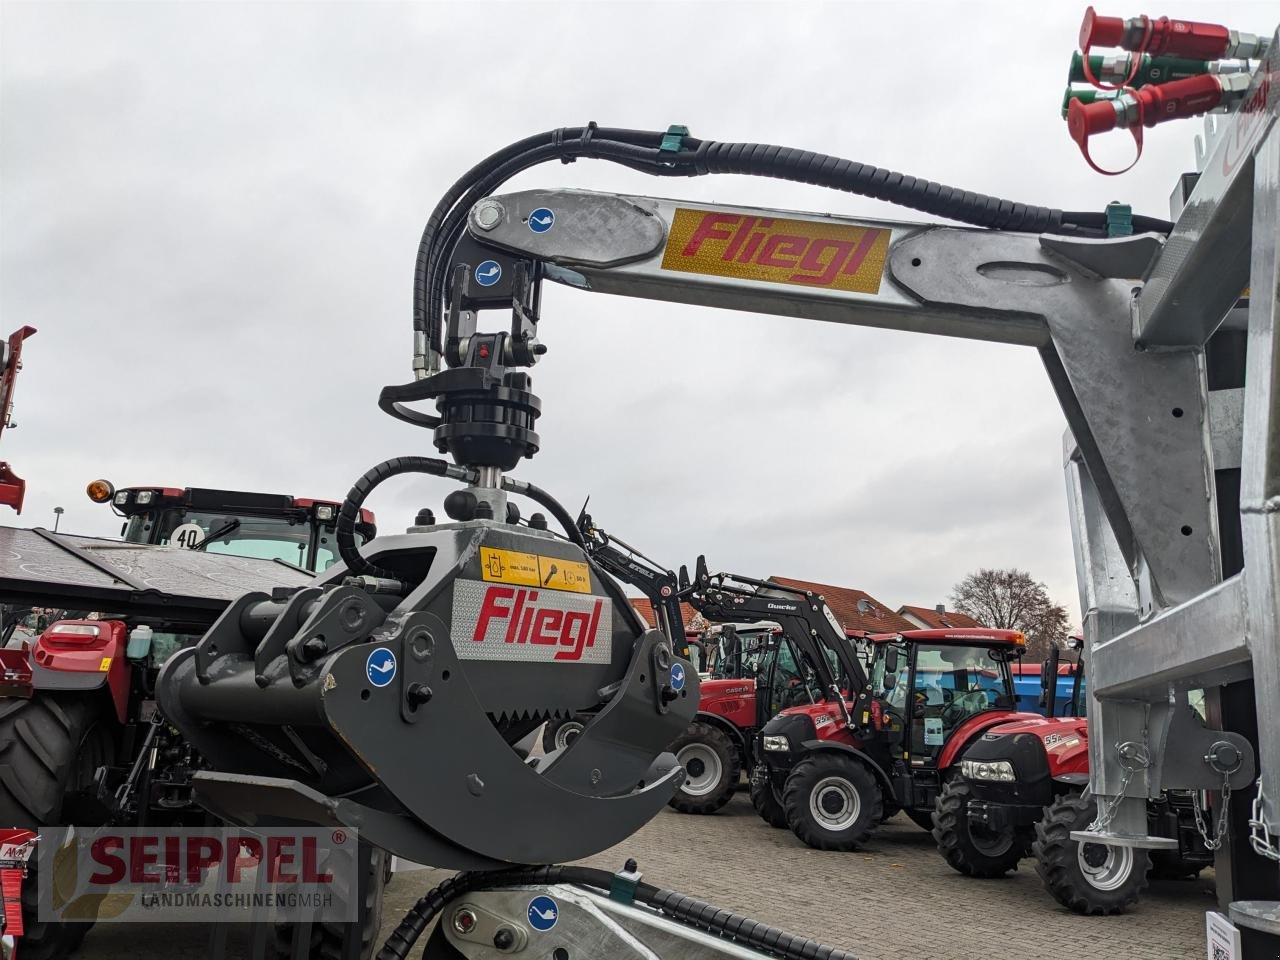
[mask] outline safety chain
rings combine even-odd
[[[1250,831],[1250,845],[1257,854],[1271,860],[1280,862],[1280,838],[1272,834],[1265,820],[1263,787],[1261,777],[1257,780],[1257,793],[1253,802],[1249,823]]]
[[[1135,773],[1146,770],[1150,765],[1150,755],[1146,743],[1148,730],[1144,727],[1141,742],[1130,741],[1119,744],[1116,748],[1119,761],[1124,771],[1117,793],[1113,796],[1098,796],[1097,801],[1097,815],[1088,828],[1088,832],[1104,832],[1113,820],[1126,796],[1127,789]]]
[[[1208,851],[1216,851],[1221,848],[1227,835],[1227,822],[1231,789],[1228,776],[1224,774],[1220,802],[1220,808],[1213,837],[1209,835],[1205,821],[1202,814],[1202,801],[1203,791],[1197,791],[1193,794],[1192,805],[1196,829]]]

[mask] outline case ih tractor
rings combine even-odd
[[[1097,802],[1084,792],[1089,776],[1089,738],[1085,712],[1086,683],[1082,662],[1074,663],[1072,691],[1067,716],[1054,716],[1059,652],[1055,649],[1042,669],[1042,702],[1049,716],[998,724],[965,750],[960,761],[961,776],[947,781],[936,803],[933,832],[941,854],[956,871],[972,877],[999,877],[1016,868],[1020,859],[1030,855],[1046,888],[1059,903],[1080,914],[1099,915],[1117,914],[1136,902],[1147,883],[1148,872],[1165,879],[1189,878],[1212,863],[1216,831],[1211,835],[1207,823],[1213,817],[1200,809],[1199,797],[1189,791],[1165,791],[1147,804],[1149,835],[1167,839],[1166,849],[1154,850],[1073,840],[1071,832],[1087,830],[1098,818]],[[1239,760],[1224,753],[1216,762],[1229,766]]]
[[[734,574],[708,574],[704,558],[698,558],[696,581],[681,592],[706,620],[732,626],[721,633],[718,670],[702,685],[702,695],[695,721],[670,747],[688,774],[670,804],[682,812],[702,814],[715,812],[729,802],[744,770],[752,771],[760,762],[754,735],[779,711],[798,704],[811,704],[849,688],[850,678],[863,676],[855,647],[820,595],[801,589]]]
[[[1039,715],[1016,712],[1010,664],[1025,651],[1025,636],[1015,631],[983,629],[917,630],[873,636],[870,670],[847,687],[848,694],[785,709],[765,725],[758,736],[760,765],[752,783],[752,801],[762,818],[775,827],[789,826],[808,846],[830,850],[857,849],[882,821],[900,809],[924,829],[931,829],[933,806],[946,781],[957,772],[960,753],[993,726],[1014,719],[1034,719]]]
[[[14,561],[0,575],[0,600],[7,604],[10,647],[0,650],[4,680],[0,694],[0,827],[32,830],[54,825],[196,826],[212,822],[193,797],[190,777],[205,765],[201,755],[156,709],[155,686],[159,670],[173,653],[196,642],[230,600],[245,590],[299,589],[332,563],[337,503],[231,491],[143,487],[115,490],[103,480],[89,484],[90,499],[111,504],[124,518],[124,543],[26,529],[0,528],[0,542]],[[35,859],[22,886],[21,960],[51,960],[71,955],[88,931],[89,923],[37,923]],[[366,855],[366,942],[376,933],[384,866],[383,853],[369,848]],[[312,930],[313,949],[339,955],[344,930],[316,923]],[[375,535],[373,516],[365,511],[356,526],[361,543]],[[290,931],[280,928],[277,954],[288,956]],[[21,624],[37,635],[33,643],[12,632]]]

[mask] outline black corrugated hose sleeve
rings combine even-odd
[[[887,201],[939,216],[979,226],[1026,232],[1057,232],[1064,223],[1062,210],[1025,204],[979,194],[867,165],[815,152],[766,144],[736,143],[708,141],[695,150],[698,173],[761,175],[827,187]]]
[[[444,477],[449,464],[443,460],[418,456],[408,456],[388,460],[373,467],[357,480],[347,495],[339,511],[335,529],[335,538],[339,554],[352,576],[364,575],[394,580],[401,579],[397,573],[377,566],[364,558],[360,553],[355,539],[356,524],[362,505],[373,490],[381,483],[393,476],[406,473],[422,473]]]
[[[635,899],[694,927],[786,960],[857,960],[850,953],[795,935],[672,891],[641,883],[635,888]],[[376,960],[406,960],[414,945],[426,928],[443,910],[451,900],[470,891],[510,885],[547,885],[563,883],[593,887],[608,892],[614,876],[606,871],[584,867],[547,866],[506,871],[461,873],[451,878],[422,897],[410,910],[377,955]]]
[[[521,481],[518,486],[510,488],[514,492],[526,496],[548,510],[565,531],[568,539],[580,547],[586,548],[586,542],[576,523],[563,506],[548,493],[535,485],[527,482]]]

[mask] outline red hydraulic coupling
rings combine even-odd
[[[1130,129],[1141,152],[1143,126],[1152,127],[1159,123],[1204,113],[1242,97],[1248,88],[1251,75],[1238,73],[1226,75],[1207,74],[1135,89],[1126,89],[1113,98],[1086,103],[1074,98],[1068,105],[1068,130],[1092,168],[1101,173],[1124,172],[1100,170],[1091,159],[1088,146],[1089,136],[1119,128]]]
[[[1099,16],[1091,5],[1086,11],[1079,35],[1080,49],[1086,53],[1093,47],[1118,47],[1135,52],[1212,61],[1227,58],[1259,59],[1266,54],[1270,40],[1253,34],[1232,30],[1222,25],[1172,19],[1168,17],[1154,19],[1144,16],[1128,19]]]

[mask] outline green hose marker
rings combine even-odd
[[[1159,84],[1210,72],[1209,62],[1200,60],[1143,55],[1141,65],[1129,85],[1137,88],[1147,84]],[[1132,68],[1132,53],[1114,56],[1090,55],[1089,64],[1094,77],[1100,82],[1115,84],[1122,83],[1127,79]],[[1069,76],[1069,83],[1087,83],[1082,54],[1078,51],[1073,53]]]
[[[1131,206],[1117,202],[1110,202],[1105,209],[1108,238],[1128,236],[1133,235],[1133,219]]]

